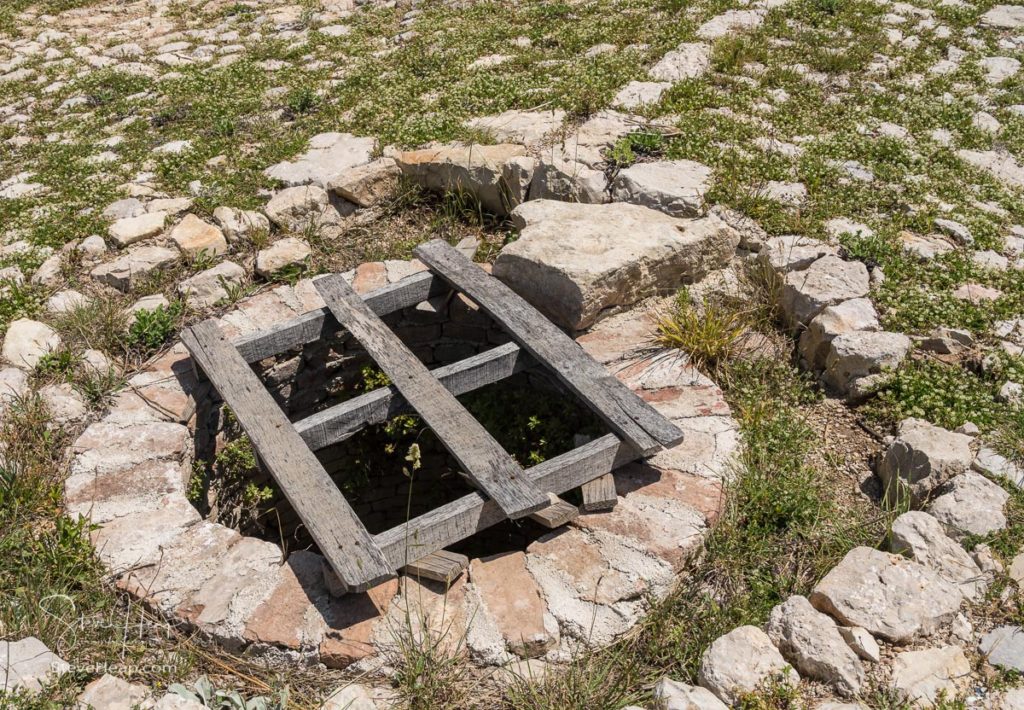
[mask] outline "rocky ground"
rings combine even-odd
[[[679,346],[724,389],[748,448],[729,495],[769,512],[785,505],[751,494],[749,470],[775,462],[758,457],[763,415],[749,396],[761,374],[733,364],[757,354],[793,364],[826,399],[788,398],[783,388],[763,394],[780,411],[792,411],[813,446],[798,450],[796,468],[821,473],[834,508],[818,507],[815,519],[848,514],[859,534],[829,519],[828,555],[808,566],[795,554],[793,579],[698,634],[672,611],[693,610],[676,597],[655,604],[639,642],[620,642],[645,670],[612,692],[582,691],[573,672],[500,698],[509,707],[744,706],[1024,707],[1017,685],[1024,666],[1019,600],[1024,437],[1024,8],[993,3],[806,0],[353,4],[339,0],[166,1],[16,0],[0,8],[0,420],[3,527],[0,554],[19,561],[25,545],[75,565],[20,563],[0,568],[0,655],[17,702],[104,707],[187,707],[180,694],[164,696],[184,648],[182,639],[142,639],[171,669],[106,675],[67,653],[89,645],[53,626],[54,613],[25,613],[33,579],[62,600],[98,574],[84,525],[63,517],[66,455],[79,432],[110,409],[112,394],[154,384],[145,376],[184,325],[273,293],[305,293],[314,274],[344,271],[364,292],[416,270],[411,247],[434,236],[477,246],[476,257],[568,331],[580,332],[686,284],[678,309],[662,325],[661,345]],[[327,708],[386,702],[379,677],[342,690]],[[680,596],[733,599],[696,561]],[[280,685],[236,664],[226,681],[259,691]],[[710,535],[705,560],[740,559],[720,549],[736,518],[726,511],[721,533]],[[342,681],[304,693],[299,705],[315,707]],[[112,616],[122,602],[108,589],[91,601]],[[765,446],[783,460],[792,441],[772,432]],[[645,638],[667,628],[680,656]],[[180,672],[226,671],[207,659]],[[724,354],[736,323],[745,342]],[[569,663],[595,673],[594,660]],[[781,528],[802,529],[788,513]]]

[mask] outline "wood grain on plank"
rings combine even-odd
[[[323,307],[306,313],[262,331],[237,339],[234,344],[245,360],[252,363],[332,335],[341,327],[327,308]],[[362,298],[377,315],[385,315],[450,292],[450,286],[426,270],[409,276],[393,283],[365,294]]]
[[[468,568],[469,560],[467,556],[442,549],[434,552],[406,565],[403,570],[406,574],[449,584],[456,579]]]
[[[374,539],[392,564],[397,568],[439,549],[446,547],[500,522],[506,517],[497,505],[480,492],[471,492],[428,513],[376,535]],[[577,487],[624,464],[636,459],[637,451],[613,434],[608,434],[526,470],[526,474],[540,489],[560,494]]]
[[[614,508],[618,500],[613,473],[609,473],[589,481],[581,486],[582,502],[580,509],[584,512],[608,511]]]
[[[547,496],[531,482],[522,469],[486,430],[431,373],[398,337],[366,304],[339,274],[316,280],[315,285],[328,307],[341,324],[353,335],[466,472],[486,494],[492,498],[511,519],[522,517],[548,505]]]
[[[270,471],[342,583],[350,592],[363,591],[393,576],[397,567],[391,565],[332,480],[256,375],[212,319],[185,330],[181,338],[199,366],[203,369],[248,436],[265,467]]]
[[[548,366],[571,391],[579,397],[614,431],[637,448],[646,457],[665,447],[677,445],[683,438],[682,431],[660,414],[584,352],[580,346],[522,298],[499,280],[490,276],[445,242],[435,240],[416,247],[414,253],[436,273],[474,301],[542,364]]]
[[[549,499],[551,503],[548,507],[534,513],[529,516],[530,519],[549,529],[555,529],[565,524],[579,515],[579,511],[577,507],[553,494],[549,494]]]
[[[391,386],[376,389],[314,414],[295,423],[295,427],[306,443],[315,451],[348,438],[366,425],[379,424],[412,409],[396,387]],[[515,344],[510,342],[454,363],[429,371],[444,387],[457,396],[508,377],[535,364],[534,359]]]

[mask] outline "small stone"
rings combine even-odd
[[[653,692],[654,701],[653,706],[654,710],[726,710],[727,706],[709,690],[700,686],[693,686],[664,677],[655,686]]]
[[[914,255],[923,260],[930,260],[941,254],[952,252],[957,248],[949,239],[937,234],[919,235],[904,229],[899,234],[899,239],[905,252]]]
[[[980,428],[975,423],[968,421],[958,427],[954,430],[957,433],[964,434],[968,436],[975,437],[979,436],[981,432]]]
[[[954,619],[950,626],[950,632],[952,637],[965,643],[970,643],[973,635],[973,626],[966,616],[962,613],[958,613]]]
[[[830,615],[845,626],[860,626],[873,635],[893,643],[903,643],[915,637],[929,635],[954,618],[964,598],[956,587],[928,568],[899,556],[864,547],[856,547],[816,585],[809,599],[815,608]],[[921,589],[929,589],[928,595],[921,595]]]
[[[729,10],[705,22],[698,28],[697,35],[703,39],[714,40],[745,31],[755,29],[763,23],[767,10],[762,8],[751,10]]]
[[[927,513],[919,511],[910,511],[899,516],[892,524],[890,539],[890,550],[894,553],[903,555],[933,570],[958,587],[965,598],[976,601],[983,596],[987,588],[982,572],[974,561],[964,549],[946,535],[939,521]]]
[[[786,275],[780,298],[782,310],[792,325],[805,325],[827,307],[848,300],[866,296],[869,290],[869,281],[866,267],[861,262],[844,260],[836,256],[829,255],[817,260],[805,270],[792,272]]]
[[[180,258],[178,252],[167,248],[154,246],[143,246],[130,250],[116,260],[96,267],[90,273],[93,279],[127,293],[137,282],[148,276],[151,272],[168,267],[176,263]]]
[[[163,212],[155,212],[118,220],[109,227],[108,232],[111,239],[120,247],[124,247],[156,235],[163,231],[168,214]]]
[[[968,227],[956,221],[943,218],[934,219],[934,226],[941,232],[948,235],[953,238],[962,245],[969,246],[973,244],[974,240],[973,236]]]
[[[178,292],[185,298],[189,305],[195,308],[208,308],[229,297],[229,288],[241,286],[244,281],[246,273],[242,267],[230,261],[224,261],[217,265],[192,276],[178,284]]]
[[[806,188],[802,183],[798,183],[778,181],[768,181],[762,189],[762,193],[765,198],[778,202],[785,206],[796,207],[802,204],[807,199],[807,192]]]
[[[1010,577],[1015,581],[1018,586],[1024,588],[1024,552],[1015,556],[1010,565],[1009,573]]]
[[[831,342],[838,336],[848,332],[871,331],[880,331],[880,324],[874,307],[870,300],[865,298],[847,300],[837,305],[827,307],[811,321],[808,327],[801,336],[799,343],[799,352],[807,367],[813,370],[821,370],[825,368]]]
[[[540,144],[562,127],[567,113],[560,109],[538,111],[526,111],[513,109],[499,114],[473,118],[466,122],[467,127],[484,133],[492,137],[499,143],[517,143],[529,146]]]
[[[910,338],[900,333],[859,331],[839,334],[830,341],[825,362],[824,382],[842,394],[848,394],[858,380],[893,370],[906,358],[912,348],[912,342]]]
[[[711,45],[704,43],[683,43],[674,50],[668,52],[649,70],[649,75],[654,81],[671,82],[677,82],[700,77],[710,69],[711,63]]]
[[[979,111],[972,114],[971,124],[974,128],[985,133],[994,135],[998,133],[1002,127],[1000,122],[994,116],[987,112],[983,111]]]
[[[144,204],[136,198],[125,198],[110,204],[101,214],[103,218],[114,221],[129,218],[140,216],[146,212],[146,208]]]
[[[958,539],[971,535],[984,536],[1007,528],[1007,518],[1004,508],[1011,495],[984,476],[973,471],[968,471],[953,478],[929,507],[929,510],[942,525],[948,534]]]
[[[258,212],[231,208],[222,206],[215,209],[213,213],[213,218],[222,231],[228,242],[232,243],[249,238],[257,233],[269,234],[270,228],[270,223],[267,217]]]
[[[987,446],[982,446],[972,465],[974,470],[987,475],[1005,479],[1019,487],[1024,486],[1024,468],[1006,458]]]
[[[87,306],[90,302],[89,298],[77,291],[68,289],[53,294],[46,302],[46,311],[51,314],[56,315],[63,315],[71,312],[77,309]]]
[[[967,470],[973,458],[970,448],[970,437],[952,432],[920,419],[910,418],[900,422],[897,437],[885,453],[878,466],[878,474],[888,495],[903,497],[908,493],[912,504],[918,506],[936,489]]]
[[[979,62],[985,73],[984,79],[991,84],[999,84],[1008,79],[1013,77],[1020,71],[1021,65],[1020,61],[1009,57],[997,57],[986,57]]]
[[[964,682],[971,673],[971,666],[962,649],[958,646],[946,646],[941,648],[904,652],[897,655],[893,663],[892,676],[892,685],[914,703],[929,706],[933,704],[943,695],[948,698],[955,698],[958,694],[958,684]]]
[[[64,252],[57,252],[48,257],[38,268],[32,276],[31,281],[34,284],[52,287],[57,286],[61,281],[63,277],[62,273],[65,254]]]
[[[329,182],[327,189],[347,200],[363,208],[374,206],[395,194],[401,172],[395,160],[387,156],[363,165],[352,168],[341,173]]]
[[[777,675],[794,684],[800,681],[798,674],[785,660],[764,632],[753,626],[741,626],[715,640],[702,655],[699,671],[699,684],[712,692],[723,702],[730,705],[736,702],[740,696],[754,691],[766,680]]]
[[[613,106],[627,110],[633,110],[645,106],[657,104],[664,92],[671,88],[671,82],[661,81],[631,81],[618,92],[612,102]]]
[[[307,260],[311,254],[311,249],[305,241],[291,236],[277,241],[267,248],[260,250],[257,255],[256,264],[256,272],[265,278],[271,278],[280,271],[290,268],[304,268]]]
[[[2,348],[2,356],[8,363],[25,370],[33,370],[41,359],[46,355],[58,349],[62,343],[58,334],[51,328],[43,323],[29,319],[17,319],[10,324],[5,335]]]
[[[150,691],[144,686],[132,684],[109,674],[104,675],[88,684],[77,699],[76,710],[135,710],[136,708],[147,707],[152,704]]]
[[[868,226],[844,217],[839,217],[828,220],[824,225],[826,233],[833,239],[838,239],[844,235],[851,235],[866,238],[874,236],[874,231]]]
[[[791,597],[771,611],[766,632],[782,654],[803,677],[810,678],[829,684],[844,696],[853,696],[859,692],[865,680],[865,675],[857,656],[843,638],[833,620],[813,608],[806,598],[798,595]]]
[[[988,172],[996,179],[1011,187],[1018,188],[1024,188],[1024,166],[1020,165],[1012,154],[1004,150],[981,151],[962,149],[957,151],[957,157],[974,167]]]
[[[264,212],[271,222],[284,230],[299,231],[308,226],[313,226],[338,223],[341,215],[332,205],[326,191],[315,185],[309,185],[284,189],[274,195],[265,207]]]
[[[227,242],[223,233],[219,228],[200,219],[192,214],[188,214],[181,222],[172,229],[169,236],[185,256],[194,257],[204,254],[208,256],[217,256],[227,252],[228,248]]]
[[[851,627],[839,626],[839,632],[844,640],[857,655],[864,660],[874,663],[878,663],[881,659],[881,652],[877,642],[874,638],[867,630],[860,627]]]
[[[1024,672],[1024,631],[1018,626],[999,626],[982,636],[978,648],[990,664],[1009,670]]]
[[[1009,260],[997,252],[989,250],[975,252],[972,256],[972,262],[980,268],[998,271],[1006,270],[1009,266]]]
[[[1000,29],[1018,29],[1024,27],[1024,6],[1014,5],[996,5],[984,13],[980,18],[980,25]]]
[[[115,367],[107,356],[101,351],[94,349],[85,349],[82,354],[81,365],[84,372],[92,376],[101,376],[106,375],[114,371]]]
[[[69,664],[54,654],[36,637],[28,637],[16,642],[0,641],[0,687],[9,694],[23,691],[31,696],[37,694],[45,684],[57,678],[70,670]]]
[[[329,696],[319,710],[377,710],[378,706],[364,686],[357,684],[351,684],[340,688]]]
[[[785,235],[767,239],[758,256],[758,261],[765,266],[779,272],[787,273],[806,269],[819,259],[825,256],[838,256],[837,248],[824,242],[808,237],[797,235]]]
[[[106,253],[107,249],[106,245],[102,237],[95,235],[90,235],[81,242],[79,246],[80,251],[85,255],[89,257],[99,257]]]
[[[640,163],[621,170],[612,183],[612,200],[618,202],[627,202],[644,206],[678,217],[693,217],[699,214],[704,204],[704,196],[711,187],[712,169],[706,166],[690,160],[674,160],[648,163]]]

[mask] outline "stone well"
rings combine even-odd
[[[333,596],[325,583],[322,559],[287,505],[256,469],[250,482],[269,491],[246,515],[237,513],[236,487],[221,485],[214,460],[233,440],[232,424],[208,382],[197,380],[186,348],[177,343],[131,379],[103,419],[90,425],[75,443],[66,492],[68,511],[92,519],[96,549],[117,585],[172,620],[193,629],[235,651],[338,667],[387,661],[396,641],[406,634],[437,633],[480,664],[505,664],[521,656],[562,662],[580,644],[604,645],[633,627],[653,600],[665,594],[721,507],[721,488],[738,444],[737,429],[719,389],[674,353],[651,353],[647,345],[654,325],[646,307],[608,317],[577,339],[584,349],[685,431],[684,443],[614,472],[620,501],[612,512],[582,515],[554,532],[518,520],[483,531],[456,548],[471,556],[469,571],[449,586],[401,576],[365,593]],[[468,491],[441,447],[421,433],[421,465],[410,480],[402,470],[403,456],[373,457],[374,448],[391,441],[379,429],[357,442],[355,437],[317,453],[371,532],[378,532]],[[357,344],[343,336],[257,363],[256,370],[294,420],[350,396],[364,386],[366,358]],[[389,323],[430,368],[452,362],[506,341],[504,334],[468,300],[450,293],[388,317]],[[310,279],[249,297],[219,318],[219,326],[233,338],[249,335],[323,306]],[[559,412],[576,426],[604,431],[543,373],[530,371],[514,376],[490,399],[500,401],[520,389],[559,400]],[[367,293],[423,269],[418,262],[367,263],[346,275],[358,293]],[[207,492],[196,483],[211,475]]]

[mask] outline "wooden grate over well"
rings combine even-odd
[[[580,346],[514,292],[443,241],[436,240],[418,247],[414,253],[430,269],[361,297],[337,274],[313,282],[327,306],[231,343],[212,318],[185,330],[182,338],[196,362],[231,409],[266,467],[312,536],[346,592],[364,591],[407,568],[448,580],[463,558],[443,549],[505,519],[527,516],[551,528],[562,524],[577,512],[557,495],[582,486],[583,511],[605,509],[615,503],[613,471],[618,466],[681,442],[682,432],[584,352]],[[313,452],[346,439],[367,425],[381,423],[409,409],[416,411],[460,465],[477,490],[377,535],[371,536]],[[455,397],[483,386],[536,364],[545,367],[610,427],[610,433],[524,471]],[[292,423],[251,368],[250,364],[335,334],[340,327],[348,330],[393,383]],[[429,370],[379,317],[454,290],[465,294],[506,331],[513,341],[444,367]]]

